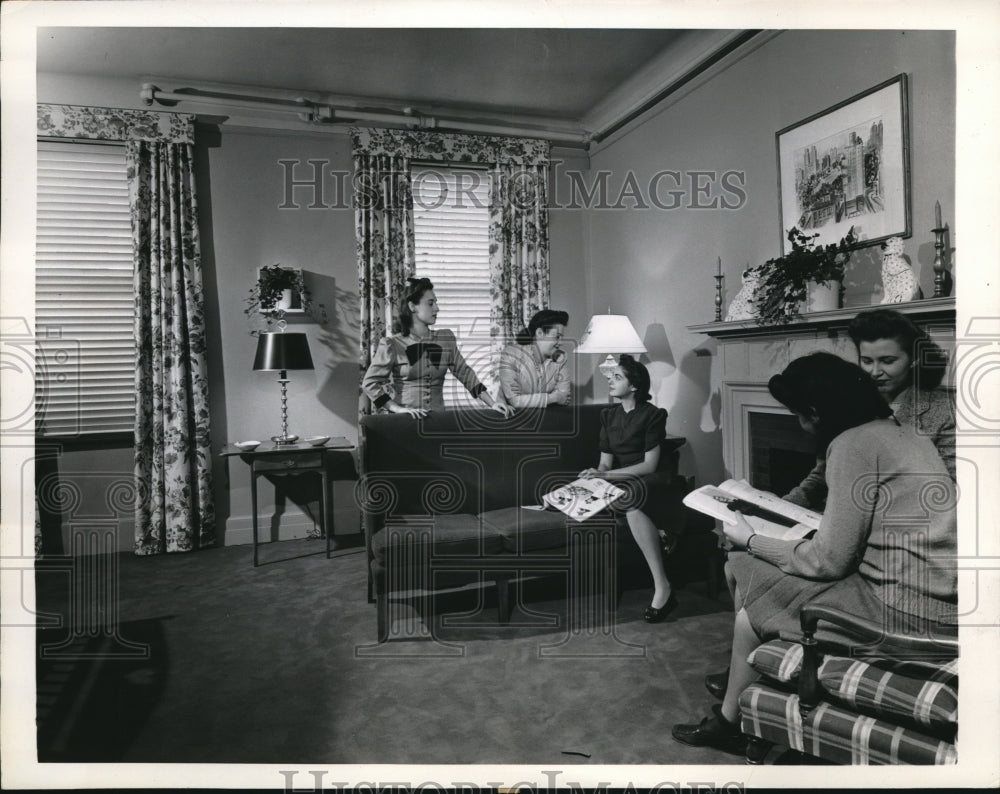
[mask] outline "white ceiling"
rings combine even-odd
[[[512,124],[560,125],[591,130],[641,102],[741,33],[737,31],[684,31],[669,29],[555,29],[165,28],[47,27],[38,30],[37,71],[135,79],[137,92],[142,82],[152,80],[164,91],[203,86],[247,87],[259,95],[265,90],[285,96],[298,94],[323,102],[350,100],[352,107],[399,109],[411,105],[421,112],[457,111],[464,115]]]

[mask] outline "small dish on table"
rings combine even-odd
[[[245,441],[239,441],[234,443],[234,446],[244,452],[252,452],[262,443],[257,440],[247,440]]]
[[[328,435],[321,436],[316,436],[310,437],[305,439],[307,443],[315,447],[320,447],[325,445],[328,440],[329,442],[330,436]]]

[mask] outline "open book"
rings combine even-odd
[[[819,527],[822,515],[786,501],[771,493],[754,488],[743,480],[727,480],[717,486],[704,486],[693,491],[683,498],[683,503],[687,506],[720,520],[726,524],[735,525],[737,521],[734,511],[739,511],[757,533],[774,538],[792,540],[802,538]]]
[[[543,496],[544,501],[577,521],[582,521],[591,517],[602,510],[626,492],[602,478],[581,478],[548,493]]]

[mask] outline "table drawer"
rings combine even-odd
[[[320,469],[323,465],[323,450],[317,450],[316,452],[279,454],[257,457],[253,463],[256,472],[273,471],[291,471],[307,469]]]

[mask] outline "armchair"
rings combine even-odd
[[[747,762],[760,764],[772,744],[783,745],[814,759],[840,764],[956,764],[958,627],[933,625],[925,631],[887,629],[828,606],[808,604],[800,613],[803,636],[799,642],[772,640],[753,651],[748,661],[764,677],[740,693],[741,730],[751,738],[747,753]],[[819,621],[827,621],[858,637],[858,645],[848,648],[817,639]]]

